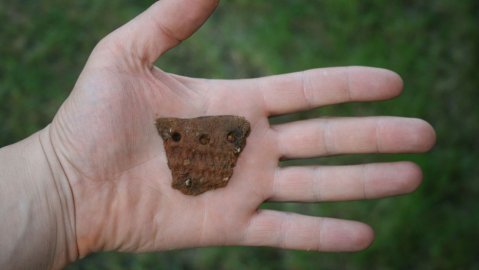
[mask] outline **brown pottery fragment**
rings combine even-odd
[[[238,157],[244,148],[246,143],[246,138],[249,134],[250,130],[250,124],[245,118],[237,116],[227,115],[219,116],[207,116],[189,119],[173,118],[158,118],[155,123],[159,133],[163,140],[169,167],[172,173],[172,187],[179,190],[183,193],[189,195],[198,195],[206,191],[226,186],[231,178]]]

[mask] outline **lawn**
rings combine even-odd
[[[375,161],[412,160],[422,167],[424,174],[423,185],[411,195],[379,200],[335,203],[305,204],[286,203],[268,204],[264,206],[317,215],[360,220],[372,225],[376,232],[376,240],[367,250],[356,253],[323,253],[262,248],[229,247],[194,249],[145,254],[128,254],[108,253],[94,254],[67,267],[72,269],[479,269],[479,165],[479,114],[479,2],[475,0],[400,1],[308,0],[223,0],[218,9],[200,31],[158,61],[158,66],[167,71],[196,77],[219,78],[244,78],[290,72],[319,67],[354,65],[384,67],[398,72],[405,81],[404,93],[397,99],[376,103],[360,103],[332,106],[272,119],[276,122],[325,116],[390,115],[424,118],[436,128],[438,138],[437,145],[430,153],[418,155],[362,155],[292,161],[284,164],[352,164]],[[0,147],[18,141],[48,124],[63,101],[67,97],[91,50],[99,39],[146,8],[153,1],[107,0],[87,1],[10,1],[0,1],[0,102]]]

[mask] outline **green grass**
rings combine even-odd
[[[157,65],[168,71],[198,77],[231,78],[253,77],[320,67],[348,65],[368,65],[389,68],[401,74],[405,82],[405,93],[395,100],[377,103],[339,105],[286,116],[274,121],[282,121],[316,117],[322,115],[394,115],[424,118],[436,128],[439,142],[432,152],[422,155],[384,155],[379,158],[367,155],[298,161],[302,163],[357,163],[375,160],[393,160],[408,159],[417,162],[424,170],[424,182],[416,192],[407,196],[363,202],[308,204],[276,204],[271,207],[311,214],[361,220],[372,225],[376,231],[376,242],[364,252],[337,254],[281,250],[266,248],[208,248],[148,254],[122,254],[114,253],[94,254],[72,265],[70,269],[479,269],[479,108],[479,29],[479,2],[474,0],[394,1],[365,0],[361,1],[261,0],[224,0],[217,11],[198,33],[160,60]],[[0,2],[0,102],[0,146],[12,143],[47,125],[71,89],[92,48],[99,39],[134,16],[149,5],[152,1],[86,1],[68,2],[51,0],[14,2],[9,0]]]

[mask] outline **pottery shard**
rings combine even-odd
[[[155,123],[159,133],[163,140],[169,167],[172,174],[172,187],[179,190],[183,193],[189,195],[198,195],[210,190],[226,186],[231,178],[238,157],[244,148],[246,143],[246,138],[249,134],[250,130],[250,124],[245,118],[237,116],[227,115],[220,116],[208,116],[189,119],[173,118],[158,118]]]

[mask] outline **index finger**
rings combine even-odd
[[[261,96],[264,102],[264,109],[268,115],[275,115],[310,109],[325,105],[356,101],[371,101],[388,99],[399,95],[402,90],[403,84],[399,75],[386,69],[366,67],[341,67],[337,68],[326,68],[309,70],[282,75],[278,75],[248,80],[249,88],[255,88]]]

